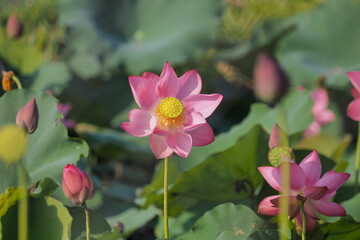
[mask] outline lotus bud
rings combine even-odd
[[[255,64],[254,71],[254,90],[256,97],[263,101],[267,103],[273,103],[278,100],[284,95],[285,95],[289,87],[289,83],[287,78],[285,74],[278,64],[275,59],[272,58],[265,54],[259,55]]]
[[[28,134],[32,134],[37,128],[39,119],[39,113],[35,98],[31,100],[24,106],[19,110],[16,117],[16,121],[17,125],[23,128]]]
[[[7,31],[7,36],[10,38],[18,38],[22,36],[23,28],[22,24],[21,24],[16,15],[17,14],[13,14],[11,15],[10,15],[9,19],[8,19],[6,31]]]
[[[72,201],[76,205],[82,204],[86,201],[92,198],[94,195],[93,183],[87,173],[82,171],[73,164],[68,164],[65,168],[64,166],[62,185],[63,191],[66,197]]]

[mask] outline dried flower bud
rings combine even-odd
[[[269,103],[273,103],[283,96],[287,91],[289,87],[289,83],[287,78],[285,74],[280,67],[276,60],[264,54],[258,56],[254,69],[254,90],[256,97],[265,102]]]
[[[21,24],[16,15],[16,14],[12,13],[14,14],[10,15],[9,19],[8,19],[6,31],[7,31],[7,36],[10,38],[18,38],[22,36],[23,28],[22,24]]]
[[[3,75],[2,82],[2,86],[4,91],[9,91],[13,89],[14,80],[13,82],[12,78],[14,76],[15,76],[13,72],[11,71],[5,72],[4,70]]]
[[[93,184],[90,178],[87,173],[82,171],[73,164],[68,164],[64,169],[63,175],[62,186],[65,195],[69,199],[76,205],[81,204],[90,199],[94,196]]]
[[[35,98],[31,100],[24,106],[19,110],[16,117],[16,121],[17,125],[23,128],[28,134],[32,134],[37,128],[39,119],[39,113]]]

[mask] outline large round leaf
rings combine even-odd
[[[220,1],[214,0],[175,0],[171,1],[163,0],[155,0],[151,1],[143,0],[109,1],[91,0],[78,1],[60,0],[60,21],[69,27],[69,40],[66,47],[71,59],[69,65],[80,77],[89,78],[102,74],[103,69],[115,68],[124,63],[126,68],[130,73],[138,73],[150,69],[161,69],[166,60],[176,64],[189,58],[195,58],[207,48],[214,39],[217,28],[219,24],[222,5]],[[117,14],[109,14],[111,12]]]
[[[53,178],[59,185],[61,181],[63,169],[68,163],[74,163],[83,155],[87,155],[89,150],[87,143],[80,139],[69,138],[67,134],[67,130],[61,122],[62,114],[57,109],[56,99],[48,94],[22,89],[8,92],[0,98],[0,127],[9,124],[15,124],[16,115],[18,110],[35,97],[39,111],[39,121],[37,130],[32,134],[28,136],[28,142],[26,151],[21,160],[32,183],[34,183],[46,177]],[[7,187],[12,186],[16,183],[16,168],[11,164],[9,168],[0,160],[0,174],[2,181],[0,185],[0,192],[4,192]]]
[[[249,235],[257,231],[271,231],[267,239],[278,239],[279,235],[272,231],[275,228],[265,222],[260,218],[249,208],[243,205],[235,205],[228,203],[217,206],[203,215],[194,225],[190,232],[179,238],[185,240],[211,239],[234,240],[247,239]]]
[[[292,81],[298,84],[316,88],[316,80],[321,76],[325,75],[327,79],[326,84],[332,87],[344,88],[348,86],[349,82],[346,76],[346,72],[352,70],[360,70],[360,59],[359,61],[360,49],[359,41],[360,33],[360,24],[359,20],[360,0],[330,0],[325,3],[316,7],[312,10],[293,17],[284,21],[296,24],[296,31],[289,34],[280,42],[277,53],[277,57],[283,67],[284,67]]]

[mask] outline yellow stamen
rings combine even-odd
[[[9,91],[13,89],[13,86],[14,82],[11,78],[15,76],[13,72],[11,71],[8,72],[3,72],[2,86],[4,91]]]
[[[164,99],[163,99],[161,103],[155,108],[155,116],[157,117],[158,123],[159,125],[164,126],[171,128],[175,127],[179,127],[185,123],[186,121],[185,110],[183,107],[182,103],[177,98],[169,97]]]

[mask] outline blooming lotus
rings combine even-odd
[[[304,209],[306,216],[306,230],[310,231],[315,227],[316,221],[318,218],[314,211],[327,216],[346,216],[346,211],[342,206],[336,203],[329,201],[329,199],[335,195],[338,188],[347,181],[351,174],[343,173],[337,173],[334,171],[330,171],[326,173],[320,178],[321,172],[321,163],[316,150],[311,153],[298,165],[291,160],[289,164],[290,166],[290,191],[288,196],[289,200],[289,210],[290,220],[295,218],[298,224],[302,227],[302,215],[301,206],[304,201]],[[282,163],[278,168],[272,167],[259,167],[258,169],[269,184],[276,190],[280,192],[284,192],[281,182],[281,169],[284,163]],[[279,200],[285,195],[274,195],[263,199],[259,205],[258,210],[259,213],[267,215],[279,215]]]
[[[356,121],[360,121],[360,72],[358,71],[354,71],[352,72],[348,72],[347,74],[350,79],[351,83],[355,87],[351,89],[352,94],[355,99],[348,105],[347,112],[347,116]]]
[[[73,164],[68,164],[64,169],[63,173],[62,186],[63,191],[67,198],[71,200],[76,205],[84,203],[87,200],[91,199],[94,195],[93,183],[87,173],[82,171]]]
[[[133,95],[137,104],[142,109],[134,109],[130,111],[129,116],[130,122],[121,123],[121,127],[130,134],[137,137],[144,137],[150,135],[150,146],[157,159],[168,157],[174,152],[180,156],[186,158],[190,152],[192,146],[202,146],[207,145],[214,141],[214,133],[205,119],[210,116],[220,103],[223,97],[219,94],[200,94],[202,84],[201,79],[196,70],[189,71],[178,78],[170,64],[167,61],[160,76],[153,73],[146,72],[140,77],[130,75],[129,80]]]
[[[311,97],[314,101],[314,105],[312,109],[312,110],[314,117],[314,121],[304,133],[305,136],[311,136],[320,133],[321,129],[321,126],[323,126],[329,123],[334,121],[336,118],[335,114],[330,110],[328,108],[329,100],[327,91],[323,88],[320,88],[315,90],[311,92]]]

